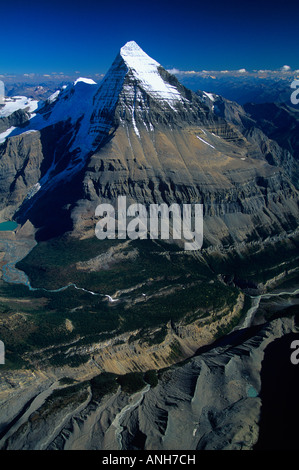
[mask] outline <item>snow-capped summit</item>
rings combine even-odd
[[[100,85],[94,97],[94,107],[90,122],[89,135],[95,137],[93,142],[94,146],[99,145],[115,121],[115,112],[117,108],[118,123],[132,125],[138,138],[140,134],[138,127],[141,123],[151,129],[155,126],[150,113],[153,107],[149,105],[149,100],[154,101],[156,110],[161,115],[165,111],[177,111],[179,107],[189,101],[183,96],[178,88],[179,84],[174,77],[169,81],[170,76],[159,63],[144,52],[135,41],[129,41],[122,47]],[[177,83],[178,87],[173,85]]]
[[[128,68],[143,88],[156,99],[158,99],[169,102],[177,101],[181,101],[182,97],[177,89],[162,79],[158,69],[161,65],[145,53],[138,45],[135,41],[128,41],[120,50],[120,54]]]
[[[129,68],[135,69],[137,70],[145,67],[156,68],[161,65],[157,61],[153,59],[143,51],[139,45],[134,41],[128,41],[120,50],[120,54]]]
[[[124,57],[129,57],[129,56],[133,57],[137,57],[138,55],[146,58],[157,64],[158,64],[158,62],[148,56],[137,43],[133,40],[132,41],[128,41],[120,50],[120,54]]]

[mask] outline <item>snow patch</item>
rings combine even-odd
[[[209,143],[205,141],[205,140],[198,136],[196,136],[197,138],[207,145],[213,148],[214,150],[215,148],[215,147]]]
[[[215,97],[214,94],[203,91],[204,95],[207,96],[210,100],[214,102],[215,101]]]
[[[38,105],[38,101],[24,96],[14,96],[16,97],[9,98],[7,97],[5,98],[4,107],[0,108],[0,117],[8,117],[14,112],[20,109],[24,109],[28,108],[29,113],[33,112],[37,109]]]
[[[0,134],[0,144],[4,142],[9,135],[16,129],[15,127],[11,127],[4,132]]]
[[[30,199],[31,198],[39,191],[41,187],[40,183],[36,183],[30,190],[27,194],[26,199]]]
[[[136,133],[136,134],[140,139],[140,134],[135,121],[134,114],[133,112],[132,117],[132,121],[135,133]]]
[[[95,84],[97,83],[93,80],[88,78],[80,77],[74,82],[74,86],[75,85],[80,82],[83,82],[89,84]]]
[[[57,98],[61,91],[62,90],[58,90],[51,95],[49,97],[47,100],[48,103],[52,103],[52,102],[56,101]]]

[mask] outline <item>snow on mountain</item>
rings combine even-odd
[[[97,87],[95,82],[89,79],[85,79],[81,78],[74,83],[63,87],[55,92],[44,102],[36,102],[35,106],[31,103],[31,110],[38,108],[37,112],[30,119],[25,127],[19,128],[11,128],[0,135],[0,145],[8,138],[42,130],[60,123],[64,125],[69,124],[66,134],[69,142],[64,151],[58,158],[55,152],[50,167],[40,180],[34,191],[28,193],[27,199],[31,199],[32,195],[44,187],[48,187],[56,184],[57,182],[70,176],[81,168],[84,163],[84,158],[91,147],[92,142],[88,135],[84,131],[77,139],[78,129],[77,123],[84,121],[85,115],[90,122],[93,106],[93,97]],[[10,109],[17,109],[31,100],[26,99],[13,101]],[[68,157],[68,162],[65,169],[60,171],[58,169],[64,156],[74,153]]]
[[[52,126],[61,122],[70,122],[73,127],[69,135],[69,145],[65,151],[74,155],[69,157],[69,162],[67,166],[60,174],[56,174],[54,180],[52,176],[56,173],[56,169],[60,162],[53,158],[52,164],[47,172],[39,183],[41,188],[45,184],[54,184],[60,179],[69,177],[81,168],[85,161],[85,157],[90,150],[92,145],[92,140],[87,131],[86,121],[90,122],[93,106],[93,100],[94,94],[97,88],[96,84],[93,80],[85,79],[80,79],[61,90],[52,103],[48,103],[48,107],[41,108],[39,115],[36,116],[36,120],[32,120],[31,128],[39,130],[48,126]],[[75,128],[78,122],[80,122],[79,128]]]
[[[75,124],[80,117],[86,113],[91,106],[95,83],[94,81],[91,87],[91,82],[80,80],[71,85],[66,86],[52,94],[45,102],[36,102],[34,107],[32,102],[31,110],[38,108],[38,112],[33,115],[30,121],[25,128],[17,128],[9,135],[10,137],[22,134],[25,132],[35,130],[40,130],[51,125],[68,120]],[[19,102],[20,106],[24,102],[18,101],[14,103],[15,109],[20,109]]]
[[[93,96],[95,89],[96,82],[91,79],[80,77],[75,82],[56,91],[44,102],[37,101],[23,96],[16,96],[12,98],[6,98],[4,107],[0,108],[0,117],[7,117],[15,111],[28,108],[28,112],[31,114],[38,110],[38,112],[32,115],[29,124],[23,129],[11,128],[9,133],[7,132],[6,136],[20,135],[29,130],[40,130],[46,127],[69,119],[74,123],[84,114],[91,105]],[[4,134],[1,139],[4,139]]]
[[[132,71],[134,76],[142,87],[142,88],[156,99],[169,102],[182,101],[182,97],[177,89],[164,81],[160,75],[158,69],[161,65],[156,61],[147,55],[134,41],[130,41],[123,46],[120,51],[120,54],[128,68]]]
[[[48,97],[47,101],[48,103],[52,103],[52,102],[56,101],[56,100],[59,95],[61,91],[62,90],[58,90],[56,91]]]
[[[122,91],[131,102],[126,104],[132,115],[132,122],[137,135],[138,131],[135,121],[135,101],[137,97],[141,100],[140,89],[136,91],[136,84],[153,98],[172,107],[174,104],[185,100],[177,89],[162,79],[159,70],[160,64],[145,53],[133,40],[123,46],[108,72],[99,86],[92,79],[80,77],[71,85],[52,94],[34,117],[25,129],[13,129],[9,136],[17,135],[29,130],[39,130],[62,121],[70,120],[74,125],[80,118],[80,125],[70,147],[70,152],[74,151],[81,155],[91,150],[95,150],[111,127],[114,112]],[[7,104],[2,112],[11,112],[16,109],[30,105],[29,111],[36,110],[39,102],[23,98],[11,102],[9,108]],[[134,86],[124,81],[129,75],[134,81]]]
[[[62,89],[53,96],[51,102],[54,105],[48,109],[46,105],[40,109],[39,118],[39,123],[36,119],[37,124],[40,128],[55,124],[61,121],[66,121],[70,119],[72,123],[76,123],[79,118],[86,113],[88,109],[92,106],[92,100],[96,83],[92,81],[93,83],[82,80],[79,80]],[[35,125],[35,122],[31,123]]]
[[[74,82],[74,86],[75,85],[80,82],[83,82],[89,84],[96,84],[96,82],[92,79],[81,77],[80,77]]]
[[[207,97],[212,101],[215,101],[215,96],[218,96],[212,93],[209,93],[205,91],[203,91],[203,94]]]
[[[6,139],[16,128],[12,126],[12,127],[9,128],[5,131],[1,133],[0,134],[0,144],[3,143]]]
[[[15,96],[10,98],[6,97],[4,102],[4,106],[0,108],[0,118],[3,117],[7,117],[13,113],[14,112],[20,109],[24,109],[28,108],[28,112],[30,113],[34,113],[38,107],[38,101],[24,96]]]
[[[196,136],[198,139],[207,145],[214,149],[215,149],[215,147],[206,141],[202,138],[198,136]]]
[[[109,130],[113,122],[113,113],[117,105],[119,109],[119,118],[122,125],[127,126],[126,119],[130,118],[131,123],[137,136],[140,137],[140,133],[136,121],[137,115],[146,127],[153,129],[153,126],[148,116],[150,112],[148,98],[149,96],[158,104],[163,107],[168,106],[176,112],[175,106],[179,103],[183,103],[187,100],[180,93],[178,89],[170,84],[162,78],[159,70],[160,64],[145,53],[134,41],[130,41],[123,46],[101,83],[94,99],[94,108],[88,129],[87,118],[84,123],[84,131],[90,136],[94,136],[93,147],[95,149]]]

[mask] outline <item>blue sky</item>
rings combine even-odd
[[[242,1],[236,2],[222,0],[190,1],[186,0],[156,1],[80,0],[82,1],[56,0],[15,0],[11,2],[0,0],[1,21],[0,26],[0,73],[46,73],[57,72],[72,73],[79,70],[81,74],[106,72],[121,46],[130,40],[135,40],[147,53],[158,61],[167,69],[176,68],[182,70],[265,69],[277,69],[284,65],[289,65],[293,69],[299,69],[298,40],[296,36],[299,24],[299,2],[284,0],[279,3],[268,1]]]

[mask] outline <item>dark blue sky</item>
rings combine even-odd
[[[60,0],[15,0],[11,2],[0,0],[1,21],[0,26],[0,73],[45,73],[58,72],[71,73],[78,70],[82,74],[106,72],[121,46],[130,40],[135,40],[147,53],[158,61],[166,68],[177,68],[181,70],[216,70],[245,68],[249,70],[256,69],[276,69],[287,64],[294,69],[299,69],[298,41],[297,33],[299,28],[299,1],[282,0],[279,5],[273,1],[229,1],[209,0],[201,1],[175,0],[171,1],[157,0],[148,1],[88,0],[76,1]]]

